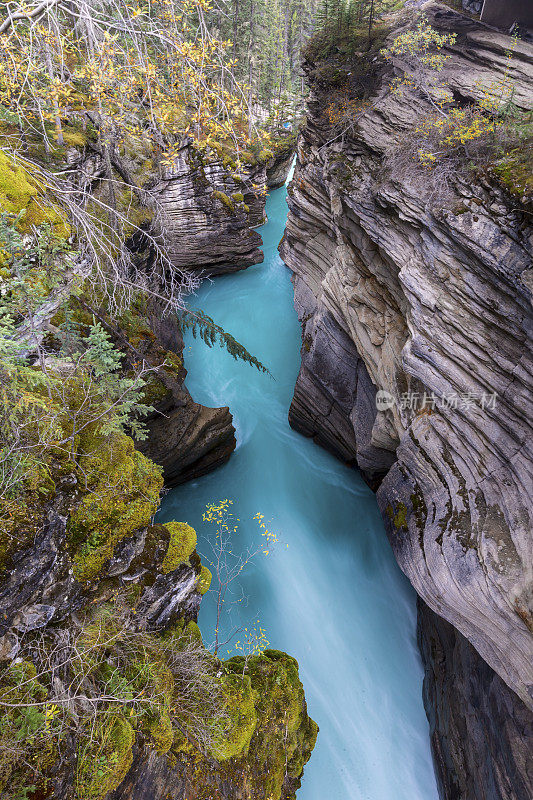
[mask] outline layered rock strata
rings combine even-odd
[[[312,82],[306,125],[299,138],[296,172],[289,191],[289,218],[280,253],[294,274],[295,301],[303,329],[302,364],[290,413],[291,424],[349,462],[357,463],[377,490],[378,501],[397,560],[426,604],[469,642],[490,679],[507,687],[505,715],[530,721],[533,705],[532,510],[533,458],[531,262],[533,235],[527,197],[512,195],[488,175],[452,177],[447,193],[432,185],[430,176],[388,167],[399,138],[433,110],[427,99],[416,91],[391,92],[390,82],[403,74],[399,64],[386,65],[375,51],[361,82],[374,87],[365,99],[367,111],[340,135],[330,124],[332,89],[315,63],[306,65]],[[462,103],[482,98],[483,86],[510,79],[516,106],[526,112],[533,104],[533,46],[488,28],[441,5],[426,2],[424,9],[431,24],[441,32],[458,34],[441,77],[449,92]],[[514,786],[512,763],[507,760],[497,778],[500,794],[491,794],[487,758],[477,773],[485,797],[527,797],[517,779],[513,794],[505,794],[505,781]],[[448,699],[435,686],[426,696],[438,704],[435,753],[446,734],[440,726]],[[458,723],[449,726],[448,748],[460,751],[469,732]],[[357,98],[362,70],[344,66],[348,90]],[[478,798],[470,782],[459,795],[443,779],[443,797]],[[498,694],[487,697],[486,714],[498,720]],[[456,689],[469,703],[475,700],[458,676]],[[395,21],[387,41],[399,33],[406,21]],[[495,737],[496,724],[487,728],[487,737]],[[436,671],[430,647],[428,669]],[[519,728],[524,736],[532,730],[524,724]],[[469,769],[467,754],[459,770]],[[455,719],[459,703],[448,711]]]
[[[264,193],[266,185],[266,170],[264,164],[251,167],[247,172],[236,176],[221,162],[203,162],[199,153],[186,142],[178,152],[171,166],[164,168],[162,181],[152,190],[160,210],[168,256],[176,268],[195,271],[203,276],[216,275],[240,270],[263,260],[260,235],[251,229],[265,222]]]
[[[267,187],[270,189],[275,189],[284,185],[294,158],[296,137],[294,133],[289,133],[282,131],[275,142],[274,152],[272,156],[266,163],[266,175]]]

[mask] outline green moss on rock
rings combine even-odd
[[[131,766],[133,759],[133,747],[135,736],[133,728],[126,718],[118,713],[106,719],[94,733],[91,740],[81,745],[78,751],[78,769],[76,778],[77,800],[102,800],[119,786]]]
[[[221,202],[224,207],[228,213],[233,214],[235,213],[235,208],[233,203],[231,199],[224,193],[218,190],[212,191],[212,197]]]
[[[209,590],[212,579],[212,574],[210,570],[204,565],[202,565],[198,582],[197,587],[198,592],[203,595]]]
[[[20,231],[24,233],[46,223],[53,225],[56,236],[67,238],[70,234],[70,228],[56,206],[46,199],[43,188],[21,167],[15,163],[0,150],[0,210],[16,215],[23,212],[18,224]]]
[[[161,469],[135,449],[132,439],[124,434],[117,433],[109,437],[87,434],[82,437],[80,443],[80,473],[85,476],[86,494],[71,516],[69,524],[70,539],[75,552],[73,559],[74,573],[79,581],[88,581],[97,576],[119,542],[138,528],[147,525],[157,509],[163,482]]]
[[[249,745],[257,724],[257,715],[255,705],[256,698],[251,685],[250,677],[234,674],[227,674],[220,679],[225,699],[225,706],[226,718],[224,728],[216,738],[211,749],[211,755],[219,761],[223,761],[240,756],[248,752]]]
[[[154,746],[158,753],[163,754],[167,753],[170,749],[173,743],[174,733],[171,720],[167,712],[164,712],[159,718],[150,723],[149,728],[149,732],[154,742]]]
[[[170,534],[170,539],[167,552],[161,566],[161,571],[165,574],[173,571],[181,564],[187,562],[196,547],[197,541],[196,531],[186,523],[172,521],[163,524]]]
[[[277,800],[282,796],[282,788],[286,775],[297,781],[311,753],[317,739],[318,725],[308,717],[303,687],[299,678],[298,663],[294,658],[280,651],[267,650],[262,654],[251,658],[248,663],[246,673],[250,676],[251,684],[257,699],[256,706],[258,723],[250,748],[250,754],[256,767],[253,778],[265,796]],[[237,670],[241,669],[243,659],[236,658],[230,661]]]
[[[506,188],[508,192],[524,202],[532,201],[533,195],[533,172],[531,168],[531,152],[533,145],[533,136],[530,141],[523,144],[522,148],[518,148],[507,154],[493,164],[492,170],[499,181]]]

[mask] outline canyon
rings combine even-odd
[[[116,175],[139,178],[136,195],[151,197],[128,244],[148,269],[153,265],[147,235],[161,237],[176,275],[188,272],[228,329],[238,323],[258,356],[270,350],[277,386],[265,372],[248,376],[249,364],[234,365],[229,353],[195,354],[186,323],[164,314],[164,298],[150,298],[115,321],[83,291],[67,299],[58,292],[44,308],[24,358],[45,342],[51,358],[60,351],[61,331],[72,323],[85,333],[98,323],[123,355],[121,374],[141,363],[152,369],[145,387],[147,437],[136,440],[129,430],[84,431],[74,461],[51,447],[28,504],[1,541],[0,658],[5,664],[1,696],[13,694],[11,668],[33,682],[32,666],[51,642],[56,653],[88,640],[96,659],[85,676],[82,697],[69,700],[74,719],[106,670],[132,665],[114,640],[137,641],[160,660],[140,664],[157,693],[157,712],[133,723],[123,714],[107,714],[105,758],[69,736],[45,763],[38,798],[101,800],[220,798],[295,800],[319,727],[308,714],[303,685],[309,678],[328,742],[301,797],[354,790],[428,799],[436,793],[423,715],[411,693],[423,681],[414,644],[414,593],[381,542],[374,492],[394,557],[417,594],[417,639],[424,669],[423,697],[440,800],[528,800],[533,794],[533,506],[532,192],[519,147],[479,165],[465,158],[446,173],[397,156],[422,121],[452,102],[459,110],[484,100],[486,85],[512,86],[512,113],[528,114],[533,106],[533,44],[432,0],[383,16],[350,56],[336,45],[327,54],[311,42],[303,62],[310,93],[298,137],[279,131],[271,150],[255,148],[238,170],[228,147],[213,158],[184,136],[171,163],[158,164],[138,144],[113,158]],[[207,503],[241,488],[249,520],[267,500],[295,540],[294,558],[254,572],[250,599],[267,602],[271,626],[291,653],[293,641],[302,667],[287,653],[268,648],[222,661],[206,651],[196,619],[212,576],[199,555],[210,543],[182,520],[184,513],[199,531]],[[210,661],[226,726],[203,745],[170,724],[169,711],[179,705],[179,678],[165,671],[169,640],[177,652],[192,648]],[[411,29],[415,8],[447,42],[439,82],[417,90],[402,58],[384,56],[383,49]],[[296,323],[286,305],[288,278],[275,250],[286,213],[283,189],[269,198],[273,223],[264,229],[266,192],[284,184],[296,149],[296,167],[288,192],[289,214],[279,253],[290,271],[301,334],[299,374],[292,394]],[[101,145],[84,137],[66,155],[96,187],[110,177]],[[61,705],[70,691],[69,670],[51,660],[50,698]],[[0,773],[0,790],[27,777],[9,754]],[[37,189],[33,188],[14,210],[24,215]],[[99,624],[112,641],[90,640]],[[1,158],[0,167],[13,182],[14,168]],[[208,291],[212,277],[221,296],[216,301]],[[162,489],[172,489],[158,512]],[[400,732],[390,751],[393,724]]]

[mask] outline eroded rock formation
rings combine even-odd
[[[452,626],[419,601],[419,644],[426,670],[424,682],[424,700],[428,715],[437,779],[442,797],[451,799],[470,798],[477,800],[520,800],[531,796],[533,781],[531,770],[531,741],[533,734],[533,721],[531,713],[516,697],[506,684],[483,660],[469,642]]]
[[[165,232],[165,239],[170,259],[176,267],[194,271],[206,276],[236,271],[262,261],[261,236],[251,229],[264,223],[264,196],[260,193],[266,184],[266,172],[264,164],[257,165],[235,179],[228,168],[221,163],[204,163],[199,153],[186,143],[179,151],[172,165],[163,170],[163,180],[153,190],[160,206]]]
[[[266,162],[266,178],[268,189],[275,189],[280,187],[285,184],[291,166],[294,158],[296,137],[294,133],[289,133],[281,131],[275,143],[274,152],[271,158]]]
[[[291,424],[350,462],[358,464],[377,492],[378,501],[397,560],[425,602],[471,644],[488,677],[479,692],[500,679],[505,687],[506,715],[520,720],[520,735],[530,734],[533,704],[532,525],[533,454],[531,261],[533,236],[528,198],[513,196],[488,175],[456,176],[449,196],[437,202],[429,178],[414,179],[409,171],[387,169],[387,158],[400,136],[433,109],[419,92],[391,92],[389,86],[400,67],[385,65],[376,50],[361,81],[370,88],[366,113],[341,136],[332,130],[326,111],[333,91],[316,64],[307,64],[311,85],[306,126],[299,137],[297,168],[289,192],[290,214],[280,253],[294,274],[295,300],[303,329],[302,364],[290,413]],[[533,47],[488,28],[441,5],[429,3],[423,6],[431,24],[441,32],[458,34],[441,75],[450,92],[463,103],[479,99],[482,85],[509,77],[514,87],[513,100],[522,111],[533,105]],[[487,756],[475,775],[486,795],[476,794],[471,783],[455,791],[452,779],[442,781],[444,798],[529,797],[517,777],[513,795],[503,787],[514,782],[511,758],[494,770],[499,792],[491,792]],[[437,721],[433,742],[437,756],[446,734],[442,727],[447,699],[436,684],[426,695],[440,710],[429,709]],[[448,710],[455,722],[448,726],[447,748],[460,751],[469,732],[456,718],[460,702]],[[498,696],[494,692],[486,699],[485,716],[498,720]],[[456,690],[468,705],[476,698],[458,675]],[[346,74],[347,85],[357,94],[361,71]],[[497,722],[486,728],[482,714],[478,720],[489,738],[496,736]],[[425,648],[430,672],[438,673],[431,648]],[[405,22],[394,21],[389,43]],[[457,770],[469,770],[467,753]],[[387,392],[376,405],[376,391]]]
[[[183,365],[183,336],[174,318],[161,316],[157,309],[150,316],[150,330],[155,336],[155,342],[148,335],[142,342],[143,356],[150,355],[152,363],[162,363],[165,358],[177,356],[174,369],[159,370],[153,400],[155,412],[145,419],[150,434],[145,441],[137,443],[140,450],[163,468],[166,486],[174,486],[205,474],[225,462],[236,447],[235,431],[229,407],[212,408],[196,403],[191,396],[185,384],[187,372]]]

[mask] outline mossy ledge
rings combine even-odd
[[[303,687],[300,680],[297,661],[285,653],[275,650],[267,650],[250,658],[234,657],[223,663],[224,673],[221,680],[229,711],[225,726],[209,753],[204,757],[178,735],[169,754],[177,771],[188,776],[190,796],[201,799],[212,797],[240,797],[258,800],[293,800],[300,785],[302,773],[314,747],[318,732],[318,725],[308,716]],[[217,759],[218,765],[214,771],[210,756]]]

